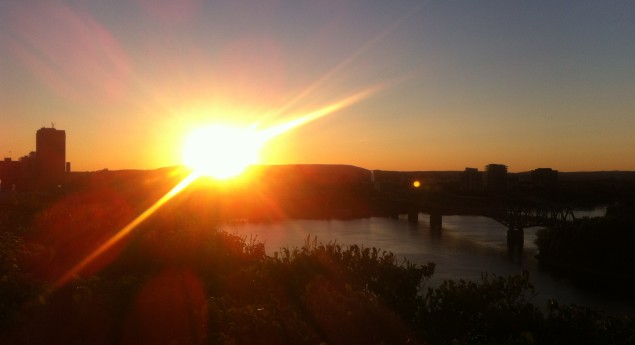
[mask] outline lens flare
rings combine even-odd
[[[110,249],[116,244],[132,232],[135,228],[149,217],[168,201],[177,195],[199,177],[197,173],[192,173],[185,178],[178,184],[156,202],[134,219],[105,242],[93,251],[81,261],[74,266],[58,279],[53,285],[46,295],[51,293],[58,288],[64,285],[73,278],[73,276],[79,273],[101,255]]]

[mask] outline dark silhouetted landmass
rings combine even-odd
[[[223,196],[222,201],[204,199],[211,193],[197,193],[195,188],[191,188],[193,198],[199,197],[198,202],[221,202],[219,216],[266,221],[287,218],[355,218],[384,214],[377,200],[390,193],[411,193],[413,180],[421,183],[420,191],[438,193],[436,195],[489,197],[491,193],[484,189],[480,192],[465,190],[462,185],[462,171],[391,171],[371,170],[345,165],[276,165],[272,166],[254,166],[246,174],[247,178],[211,189]],[[507,173],[507,190],[495,194],[515,198],[541,200],[576,207],[591,207],[609,204],[635,196],[635,172],[582,172],[560,173],[556,184],[550,185],[536,184],[529,173]],[[161,196],[187,175],[188,170],[178,167],[151,170],[131,170],[84,172],[73,172],[68,175],[67,191],[90,190],[106,190],[118,192],[142,207],[146,207],[148,202]]]
[[[588,218],[580,219],[564,227],[542,229],[537,234],[536,243],[540,251],[538,258],[543,265],[563,271],[576,278],[584,281],[587,286],[592,285],[597,288],[612,290],[631,291],[635,280],[635,203],[631,201],[618,203],[608,207],[605,217]],[[588,281],[590,277],[602,278]]]

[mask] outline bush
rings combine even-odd
[[[527,275],[498,277],[485,274],[480,282],[447,281],[437,288],[426,288],[426,282],[433,276],[435,264],[415,265],[379,249],[319,242],[309,237],[301,248],[285,248],[271,257],[265,255],[264,245],[252,239],[217,231],[191,217],[183,217],[169,210],[158,213],[107,255],[109,259],[96,269],[87,271],[51,293],[42,295],[53,283],[31,273],[30,266],[46,270],[50,257],[34,243],[28,243],[23,235],[39,238],[31,222],[10,224],[21,231],[0,231],[0,344],[110,344],[114,343],[233,344],[415,344],[481,344],[632,343],[635,332],[632,318],[605,315],[588,309],[551,303],[545,316],[531,301],[534,291]],[[547,243],[558,243],[552,237]]]
[[[527,274],[505,277],[497,277],[484,274],[480,283],[462,280],[456,281],[448,280],[436,289],[429,288],[424,298],[419,318],[421,336],[434,344],[497,344],[520,343],[532,339],[540,324],[542,315],[535,305],[530,302],[534,294],[533,286],[529,283]]]
[[[625,215],[625,211],[612,209],[605,217],[600,218],[582,219],[565,227],[540,229],[537,233],[536,243],[539,249],[541,262],[563,268],[575,273],[592,273],[605,277],[618,278],[629,283],[635,282],[631,278],[635,270],[635,218],[631,215]]]
[[[545,322],[545,328],[543,332],[543,336],[539,338],[540,343],[549,344],[561,344],[565,343],[580,344],[635,344],[635,323],[632,318],[621,316],[611,316],[586,307],[581,307],[573,305],[561,305],[554,301],[550,301],[548,305],[548,310]]]

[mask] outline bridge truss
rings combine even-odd
[[[489,215],[489,217],[504,225],[510,230],[521,230],[525,228],[541,226],[542,227],[561,227],[574,221],[575,217],[571,208],[559,206],[535,205],[529,206],[513,205],[504,208],[495,213]]]

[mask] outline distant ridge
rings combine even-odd
[[[615,170],[613,171],[591,171],[569,172],[559,172],[558,176],[561,181],[589,181],[612,180],[635,181],[635,171],[623,171]],[[515,173],[515,175],[522,178],[524,177],[529,178],[531,172],[518,172],[520,173]]]
[[[258,165],[253,165],[250,169],[263,172],[268,171],[272,172],[277,171],[304,170],[304,172],[311,174],[336,173],[340,174],[353,173],[369,173],[372,171],[381,171],[399,173],[403,173],[408,175],[427,176],[433,176],[439,178],[457,178],[462,171],[442,170],[437,171],[433,170],[407,170],[403,171],[395,170],[368,169],[352,165],[342,164],[280,164],[268,165],[260,164]],[[614,180],[635,181],[635,171],[629,171],[613,170],[611,171],[589,171],[567,172],[559,172],[559,179],[562,181],[585,181]],[[172,166],[153,169],[127,169],[113,170],[105,169],[87,172],[74,172],[74,174],[90,173],[94,173],[129,174],[153,172],[158,173],[186,169],[182,166]],[[531,171],[510,173],[510,176],[515,176],[520,179],[529,179]]]

